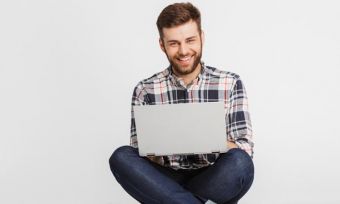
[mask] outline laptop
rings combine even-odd
[[[211,102],[207,103],[185,103],[177,104],[153,105],[133,106],[136,126],[138,146],[140,156],[158,156],[181,155],[196,154],[219,153],[227,152],[226,136],[225,113],[223,102]]]

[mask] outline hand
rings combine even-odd
[[[153,162],[158,163],[160,164],[162,160],[161,161],[162,157],[160,156],[147,156],[148,159]]]
[[[229,141],[228,142],[227,140],[227,145],[228,149],[237,148],[239,147],[233,142]]]

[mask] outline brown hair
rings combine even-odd
[[[169,28],[184,24],[185,23],[189,22],[191,20],[195,21],[197,24],[198,30],[201,34],[201,18],[200,11],[194,6],[190,3],[186,3],[178,3],[172,4],[164,8],[158,17],[157,22],[157,26],[159,33],[160,37],[163,38],[163,28]]]

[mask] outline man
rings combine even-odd
[[[127,192],[141,203],[167,203],[172,204],[179,203],[183,204],[210,203],[220,203],[235,204],[248,191],[252,183],[254,175],[254,168],[252,160],[253,151],[252,132],[245,89],[239,76],[233,73],[219,70],[205,65],[201,60],[204,34],[201,28],[200,11],[190,3],[177,3],[168,6],[159,14],[157,25],[160,36],[159,43],[162,50],[166,55],[170,63],[169,67],[153,76],[138,83],[134,90],[132,100],[132,106],[143,105],[212,102],[223,101],[227,110],[226,121],[227,136],[226,143],[230,149],[228,152],[219,154],[185,155],[154,157],[140,157],[138,153],[138,142],[135,127],[134,114],[132,108],[131,133],[131,146],[119,147],[112,155],[110,159],[110,167],[116,179]]]

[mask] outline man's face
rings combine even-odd
[[[161,48],[165,53],[176,74],[180,76],[187,75],[193,72],[200,67],[200,62],[202,54],[202,46],[204,38],[203,31],[200,35],[196,22],[190,21],[186,23],[175,27],[169,28],[163,28],[163,39],[160,39],[160,44]]]

